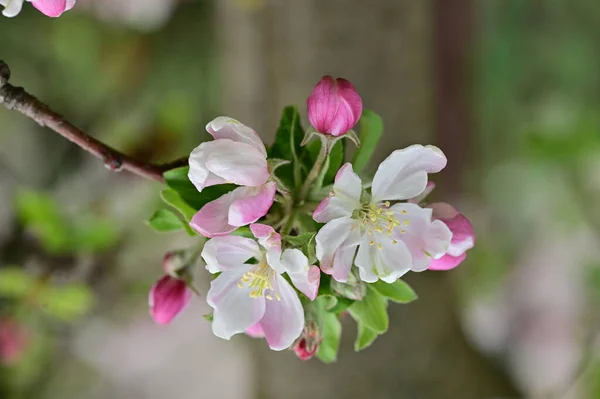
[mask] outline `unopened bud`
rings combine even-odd
[[[188,287],[185,281],[165,275],[151,288],[149,295],[149,303],[150,313],[155,322],[159,324],[167,324],[185,308],[191,299],[192,295],[192,291]]]
[[[306,324],[302,334],[295,344],[293,349],[299,359],[304,360],[308,360],[312,358],[318,349],[318,347],[322,340],[322,337],[318,325],[313,321],[309,320]]]
[[[334,136],[340,136],[346,133],[352,129],[360,119],[362,112],[362,100],[355,88],[349,81],[339,78],[334,80],[331,76],[324,76],[317,84],[313,90],[307,101],[308,117],[312,125],[318,132]]]

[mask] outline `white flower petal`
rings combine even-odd
[[[363,281],[371,283],[380,279],[391,284],[407,272],[411,270],[411,255],[409,251],[402,241],[393,242],[391,237],[380,233],[375,233],[372,235],[366,236],[360,245],[355,262],[356,266],[359,268],[360,276]]]
[[[416,271],[421,271],[426,270],[429,266],[432,258],[437,259],[444,255],[447,251],[452,237],[452,233],[448,227],[442,222],[437,220],[432,222],[432,211],[428,208],[422,208],[416,204],[408,203],[401,203],[393,205],[390,209],[400,223],[400,227],[394,229],[393,235],[394,239],[405,243],[412,256],[412,265],[411,270]]]
[[[253,265],[246,265],[246,267],[236,271],[224,272],[211,282],[211,287],[207,294],[207,302],[214,309],[212,326],[214,334],[219,337],[225,339],[229,339],[235,334],[244,332],[247,328],[258,322],[263,316],[265,312],[265,298],[262,296],[255,298],[250,297],[250,292],[254,288],[249,288],[247,283],[241,287],[238,284],[243,275],[253,267]]]
[[[244,263],[253,257],[259,259],[261,254],[257,244],[253,239],[237,236],[223,236],[213,238],[207,241],[201,254],[202,257],[206,263],[206,268],[210,273],[225,272],[241,266],[245,267]]]
[[[326,223],[333,219],[347,216],[351,216],[354,210],[360,208],[360,198],[362,190],[362,184],[360,178],[353,171],[351,163],[347,163],[338,170],[336,175],[334,185],[330,196],[324,199],[318,206],[313,213],[313,217],[317,222]]]
[[[0,0],[0,5],[4,6],[5,7],[2,13],[5,17],[13,17],[19,14],[22,8],[24,1],[25,0]]]
[[[300,291],[306,295],[309,299],[314,300],[316,297],[319,286],[320,276],[320,272],[318,267],[309,265],[308,258],[299,249],[285,249],[281,258],[281,265],[290,278],[295,287]]]
[[[226,139],[251,145],[253,147],[257,150],[266,158],[267,155],[265,147],[258,134],[251,128],[232,118],[226,116],[222,116],[216,118],[206,125],[206,131],[216,139]]]
[[[274,290],[278,296],[272,300],[267,300],[264,315],[260,321],[260,324],[264,332],[268,344],[271,349],[279,351],[290,347],[301,334],[304,327],[304,311],[297,294],[287,281],[278,274],[274,280]]]
[[[334,274],[334,263],[335,255],[338,250],[350,235],[353,230],[358,230],[357,225],[359,222],[348,217],[333,219],[320,229],[315,238],[316,242],[316,255],[320,262],[320,266],[322,271],[328,274]],[[352,239],[356,238],[356,234],[352,234]],[[339,267],[344,265],[336,264]],[[345,246],[350,246],[350,243]]]
[[[404,149],[395,151],[381,163],[373,179],[372,188],[373,202],[379,202],[385,200],[402,200],[412,198],[417,196],[425,190],[427,183],[427,174],[438,172],[445,167],[447,161],[445,156],[439,148],[432,146],[413,145]]]
[[[206,156],[206,168],[213,173],[228,182],[244,186],[260,186],[267,182],[270,175],[265,155],[260,152],[250,145],[245,143],[235,142],[228,139],[219,139],[207,144],[212,144]]]
[[[211,172],[206,165],[207,156],[210,152],[212,147],[214,147],[214,142],[206,142],[202,143],[192,151],[188,160],[189,166],[188,178],[200,192],[206,187],[219,184],[224,184],[225,180]]]

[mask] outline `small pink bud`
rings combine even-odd
[[[304,329],[302,334],[295,344],[293,349],[299,359],[304,360],[308,360],[312,358],[318,349],[319,344],[322,340],[322,338],[317,325],[314,321],[307,321]]]
[[[191,299],[192,293],[188,288],[184,281],[165,275],[151,288],[149,295],[149,301],[150,313],[155,322],[159,324],[167,324],[182,311]]]
[[[24,329],[11,319],[0,319],[0,363],[8,365],[13,364],[19,360],[27,347],[28,339],[27,335]]]
[[[335,136],[339,136],[346,133],[354,127],[360,118],[362,113],[362,100],[352,83],[344,79],[340,78],[334,80],[331,76],[324,76],[317,84],[313,90],[307,101],[308,117],[312,125],[318,132]]]

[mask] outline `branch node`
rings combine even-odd
[[[111,156],[107,156],[104,160],[104,166],[108,169],[112,171],[119,172],[121,171],[123,167],[123,163],[120,157]]]

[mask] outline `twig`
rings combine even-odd
[[[21,87],[15,87],[8,83],[10,76],[10,70],[7,64],[0,60],[0,104],[10,110],[15,110],[30,118],[40,125],[47,127],[77,145],[84,150],[102,160],[105,166],[112,171],[126,170],[139,176],[164,183],[163,173],[175,168],[187,165],[187,158],[183,158],[164,164],[154,164],[137,160],[110,147],[92,137],[73,125],[36,98],[28,93]]]

